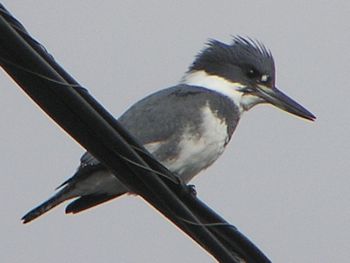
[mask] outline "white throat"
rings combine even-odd
[[[195,71],[187,73],[183,78],[181,82],[183,84],[194,86],[202,87],[211,90],[215,91],[226,96],[234,102],[238,107],[241,114],[244,111],[248,110],[255,105],[262,101],[258,97],[250,95],[246,95],[240,90],[245,87],[243,84],[236,82],[232,82],[222,77],[207,74],[203,69],[199,71]]]

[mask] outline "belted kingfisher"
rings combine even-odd
[[[275,87],[275,71],[274,60],[270,51],[258,41],[238,36],[233,38],[232,44],[227,44],[214,40],[210,40],[205,48],[199,53],[179,84],[175,86],[156,92],[139,101],[128,109],[119,119],[120,123],[145,146],[149,152],[171,171],[177,175],[184,183],[188,183],[198,173],[209,166],[222,154],[232,135],[243,113],[259,103],[268,103],[290,113],[309,120],[314,120],[315,116]],[[77,213],[122,195],[129,191],[110,171],[87,151],[81,158],[81,164],[73,176],[58,187],[58,192],[48,200],[23,216],[23,223],[27,223],[65,201],[75,199],[66,208],[66,213]]]

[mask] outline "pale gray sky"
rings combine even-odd
[[[7,0],[2,2],[81,84],[85,85],[104,106],[118,116],[132,103],[153,91],[176,84],[206,40],[211,37],[227,42],[236,34],[257,38],[272,50],[277,65],[277,84],[281,89],[313,112],[318,118],[315,123],[306,122],[269,106],[258,106],[244,116],[225,154],[210,168],[194,180],[200,198],[235,225],[266,253],[273,262],[348,262],[350,255],[350,163],[349,72],[350,64],[350,1],[165,1],[99,1]],[[2,215],[0,219],[0,261],[9,263],[22,262],[50,263],[67,262],[213,262],[211,257],[140,198],[124,197],[75,216],[65,216],[63,205],[28,225],[22,225],[20,219],[23,214],[50,196],[55,187],[74,173],[83,149],[59,128],[2,72],[0,76],[1,174],[0,194]]]

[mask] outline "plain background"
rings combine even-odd
[[[350,1],[151,1],[98,1],[8,0],[2,2],[79,82],[83,85],[109,110],[117,116],[135,101],[156,90],[176,84],[209,37],[230,43],[232,35],[240,34],[258,39],[273,51],[277,68],[277,86],[319,117],[315,123],[307,122],[269,106],[258,106],[245,114],[226,152],[214,165],[192,181],[196,185],[199,197],[243,232],[275,262],[350,262],[350,219],[349,162],[350,152],[349,83]],[[30,224],[22,226],[20,219],[23,214],[53,194],[55,187],[73,174],[84,150],[44,114],[16,85],[3,71],[0,75],[1,174],[0,195],[0,258],[1,262],[86,262],[213,262],[211,257],[140,198],[124,197],[75,216],[65,215],[63,205]]]

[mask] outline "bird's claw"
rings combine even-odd
[[[178,184],[181,189],[184,193],[189,194],[194,197],[198,196],[197,195],[197,192],[195,187],[196,186],[192,184],[188,185],[178,176],[176,176],[177,180],[178,180]]]
[[[195,185],[191,184],[192,185],[186,185],[188,192],[194,197],[198,196],[197,195],[197,193]]]

